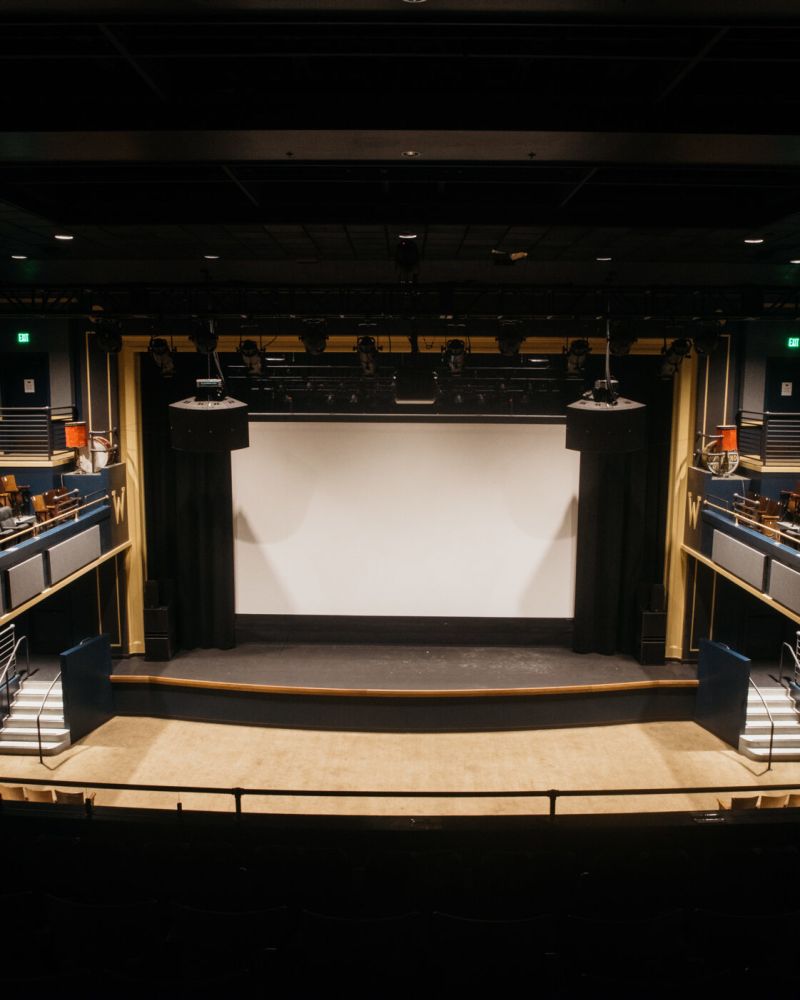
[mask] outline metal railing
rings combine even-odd
[[[741,455],[755,456],[764,466],[800,464],[800,413],[740,410],[737,415],[739,450]]]
[[[760,785],[691,786],[685,787],[601,789],[542,789],[463,791],[289,789],[145,784],[93,781],[0,777],[0,791],[3,784],[101,790],[208,796],[230,796],[237,821],[243,814],[242,803],[246,797],[281,797],[347,799],[465,799],[547,799],[549,804],[548,814],[551,818],[557,816],[557,802],[562,799],[651,796],[698,795],[727,793],[800,792],[800,783],[787,783]],[[708,813],[705,809],[679,811]],[[178,812],[183,812],[182,805],[178,802]]]
[[[10,688],[10,673],[11,669],[16,663],[16,654],[21,644],[25,642],[26,658],[26,675],[30,675],[30,653],[28,639],[26,634],[17,639],[11,652],[7,659],[0,675],[0,686],[4,687],[6,700],[6,715],[11,715]]]
[[[9,543],[16,544],[16,542],[24,539],[28,535],[40,535],[54,527],[58,526],[65,521],[70,519],[75,520],[83,512],[92,507],[109,500],[109,494],[105,493],[90,501],[71,508],[42,522],[33,523],[13,533],[0,538],[0,551]],[[86,496],[96,496],[92,492]],[[95,491],[99,493],[103,491]]]
[[[42,741],[41,732],[41,716],[45,708],[46,703],[55,685],[61,678],[61,670],[51,683],[43,699],[36,717],[36,721],[38,748],[39,763],[43,763]],[[66,715],[64,717],[66,722]]]
[[[788,650],[794,664],[794,674],[793,679],[795,683],[799,683],[798,676],[800,673],[800,630],[797,634],[796,646],[794,650],[789,643],[785,642],[782,644],[779,663],[779,669],[778,682],[783,685],[783,670],[786,650]]]
[[[65,423],[74,418],[75,410],[74,406],[44,407],[0,407],[0,455],[11,455],[28,458],[52,458],[54,452],[67,450],[65,440]]]
[[[772,768],[773,744],[774,740],[774,729],[775,723],[771,712],[766,701],[763,696],[761,691],[751,677],[748,677],[748,681],[753,687],[758,695],[761,702],[767,713],[770,724],[770,738],[768,754],[768,765],[766,770],[770,771]]]

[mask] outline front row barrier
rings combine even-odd
[[[375,790],[265,789],[253,788],[115,783],[116,782],[57,781],[60,788],[69,788],[120,791],[207,795],[231,795],[234,801],[234,813],[238,822],[243,817],[243,797],[347,798],[368,799],[471,799],[512,798],[525,799],[544,798],[549,801],[549,818],[556,817],[558,799],[577,798],[694,795],[718,795],[722,793],[746,793],[753,795],[778,791],[800,792],[800,783],[652,788],[594,789],[500,790],[475,791]],[[54,786],[53,781],[48,779],[0,777],[0,796],[4,785],[25,786]],[[87,795],[86,802],[86,814],[91,818],[96,807]],[[680,810],[691,813],[717,813],[718,809]],[[182,802],[177,801],[178,812],[183,812]],[[0,809],[4,803],[0,797]]]

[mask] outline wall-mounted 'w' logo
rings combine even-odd
[[[687,512],[690,526],[692,529],[696,529],[698,524],[700,510],[702,505],[702,497],[699,496],[695,497],[690,491],[687,495],[687,500],[688,508]]]
[[[115,522],[118,526],[125,518],[125,507],[126,501],[125,496],[127,487],[123,485],[119,491],[113,489],[111,492],[112,503],[114,512]]]

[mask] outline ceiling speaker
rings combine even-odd
[[[221,379],[200,379],[197,383],[197,395],[169,405],[171,442],[174,449],[195,452],[222,452],[242,449],[249,446],[248,408],[246,404],[224,395]]]
[[[644,449],[646,442],[646,406],[619,396],[613,404],[591,399],[581,399],[567,406],[566,437],[566,449],[584,452],[626,453]]]

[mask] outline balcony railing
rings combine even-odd
[[[740,410],[737,417],[739,440],[739,451],[742,456],[755,458],[765,467],[800,466],[800,413],[790,412],[764,412]]]
[[[65,434],[65,424],[74,419],[75,411],[73,406],[51,407],[0,407],[0,457],[10,456],[28,459],[51,459],[55,453],[66,451]]]

